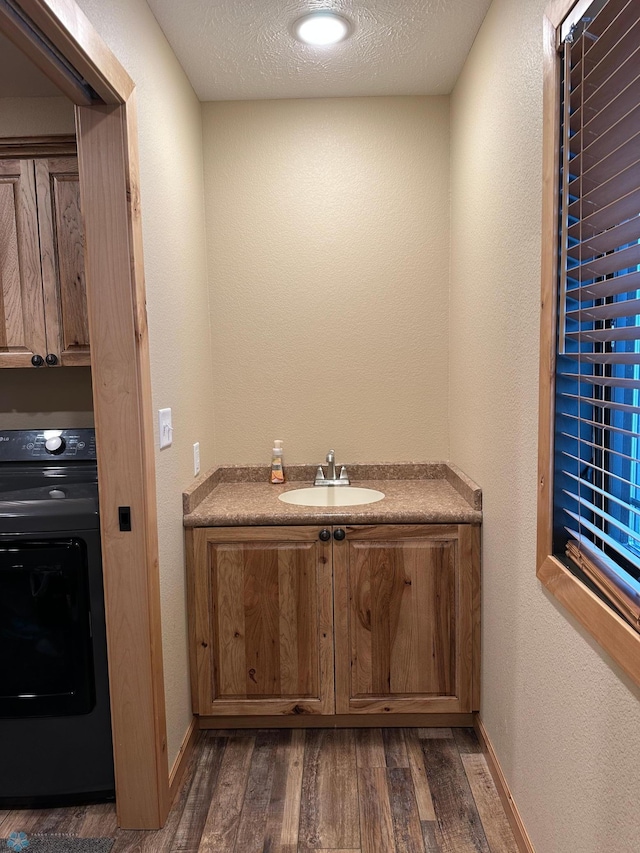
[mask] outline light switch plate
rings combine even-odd
[[[162,449],[171,446],[173,429],[172,424],[172,415],[171,408],[163,408],[158,411],[159,422],[159,447]]]
[[[193,447],[194,475],[198,475],[200,471],[200,446],[199,442],[194,442]]]

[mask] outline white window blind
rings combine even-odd
[[[600,0],[564,26],[563,59],[560,213],[560,241],[554,497],[554,553],[565,554],[586,573],[626,619],[640,629],[640,4],[636,0]]]

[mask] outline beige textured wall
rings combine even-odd
[[[338,461],[447,458],[447,305],[449,206],[449,98],[408,97],[207,103],[203,105],[206,209],[213,349],[216,462],[268,462],[273,438],[284,439],[285,461],[322,462],[329,447],[334,447]]]
[[[156,454],[164,667],[166,688],[169,764],[173,762],[191,718],[187,655],[181,491],[193,478],[192,443],[200,440],[203,469],[213,463],[211,423],[212,398],[209,384],[203,379],[202,370],[209,370],[210,350],[202,180],[202,142],[200,105],[145,0],[78,0],[83,10],[134,80],[137,90],[142,216],[154,408],[169,406],[173,409],[174,446]]]
[[[451,456],[484,490],[483,613],[483,678],[482,715],[537,853],[635,853],[638,849],[638,792],[640,788],[640,692],[541,586],[535,576],[538,331],[541,239],[542,15],[548,0],[494,0],[453,94],[452,117]]]
[[[59,97],[19,98],[0,98],[0,136],[8,137],[59,134],[75,134],[75,124],[73,104],[64,96]]]

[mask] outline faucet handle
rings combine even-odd
[[[321,485],[325,478],[324,472],[320,464],[317,469],[314,485]]]
[[[348,486],[350,482],[348,476],[347,471],[345,466],[342,466],[340,471],[339,480],[343,482]]]

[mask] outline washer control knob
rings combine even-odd
[[[61,454],[65,449],[66,444],[64,439],[60,436],[52,436],[54,437],[47,438],[45,442],[45,448],[48,453],[55,455]]]

